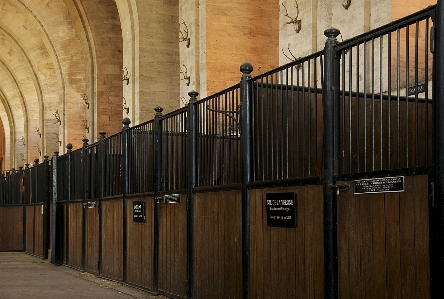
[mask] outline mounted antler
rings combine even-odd
[[[55,115],[56,123],[58,122],[60,126],[61,124],[61,119],[60,115],[58,111],[58,109],[53,113],[54,117]]]
[[[300,58],[301,57],[297,58],[292,54],[292,53],[290,49],[290,47],[288,44],[288,51],[291,56],[292,57],[287,56],[287,55],[282,48],[282,51],[283,55],[288,59],[293,62]]]
[[[61,142],[59,138],[59,135],[58,134],[54,132],[54,134],[58,143],[59,143],[59,146],[61,146]]]
[[[182,23],[185,27],[184,31],[180,30],[181,39],[180,37],[179,42],[186,42],[186,45],[188,49],[190,45],[190,39],[189,35],[188,28],[184,20],[182,19],[181,25]]]
[[[122,81],[126,81],[126,85],[129,85],[129,77],[130,79],[128,70],[125,66],[122,70],[123,71],[122,80]]]
[[[180,72],[183,76],[184,77],[180,80],[182,80],[186,81],[186,85],[189,86],[190,84],[190,77],[187,72],[187,68],[185,64],[183,64],[183,67],[185,68],[185,72],[184,70],[183,72],[181,67]]]
[[[282,5],[285,9],[286,12],[285,15],[287,17],[291,20],[289,21],[287,21],[286,24],[294,24],[296,33],[299,33],[301,29],[301,21],[302,20],[298,19],[299,13],[298,4],[296,0],[295,1],[296,15],[295,17],[291,17],[288,13],[286,6],[285,6],[283,2]]]

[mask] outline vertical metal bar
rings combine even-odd
[[[360,134],[360,97],[359,93],[360,87],[360,62],[359,45],[357,45],[356,48],[356,102],[356,149],[357,157],[356,161],[357,167],[356,171],[359,172],[361,171],[361,167],[360,163],[361,159],[361,154],[360,149],[361,151]]]
[[[337,41],[336,37],[340,34],[339,30],[331,28],[324,31],[324,33],[328,38],[325,44],[324,52],[325,56],[324,69],[323,99],[324,121],[324,221],[324,298],[333,299],[338,298],[338,274],[337,231],[337,201],[336,194],[331,187],[335,182],[335,175],[338,171],[338,157],[337,155],[339,147],[339,80],[340,74],[338,53],[335,48]]]
[[[353,140],[352,135],[353,137],[352,113],[353,91],[353,47],[350,47],[349,50],[349,104],[349,150],[349,158],[348,156],[349,162],[349,172],[353,174],[353,149],[352,144]],[[357,97],[356,102],[357,103],[358,102],[358,98]]]
[[[376,146],[375,137],[375,91],[374,93],[375,87],[375,52],[374,39],[373,37],[371,44],[371,70],[370,68],[371,76],[371,129],[371,133],[370,131],[371,139],[371,145],[372,151],[371,149],[372,154],[371,163],[372,167],[371,168],[372,171],[375,171],[375,144]]]
[[[400,66],[400,29],[397,29],[397,46],[396,44],[397,50],[396,48],[397,53],[396,60],[397,58],[396,67],[396,75],[397,101],[396,110],[397,128],[397,134],[396,138],[397,142],[397,163],[396,167],[400,169],[401,157],[400,132],[400,112],[401,114],[400,107]]]
[[[364,131],[364,171],[368,171],[367,163],[368,159],[367,155],[368,155],[367,134],[367,70],[367,42],[364,42],[363,47],[363,55],[364,59],[363,64],[363,74],[364,72],[363,87],[364,94],[363,99],[364,107],[364,113],[363,117],[364,117],[363,123]]]
[[[81,173],[83,177],[82,182],[82,201],[83,205],[82,212],[82,244],[81,249],[82,247],[81,260],[81,269],[83,270],[85,269],[86,255],[86,209],[85,209],[87,197],[87,161],[87,148],[88,142],[89,140],[85,138],[85,139],[81,140],[83,141],[82,154],[82,169]]]
[[[253,70],[253,66],[248,62],[244,62],[241,66],[242,77],[240,85],[241,93],[241,122],[242,120],[241,128],[242,132],[241,137],[242,163],[242,255],[243,299],[250,299],[250,215],[249,198],[248,185],[251,181],[252,175],[252,166],[251,121],[252,114],[251,116],[252,85],[249,80],[251,77],[250,75]]]
[[[69,265],[69,227],[70,229],[69,222],[69,204],[72,197],[72,191],[71,193],[72,184],[72,180],[74,177],[72,174],[72,144],[68,143],[66,147],[67,149],[67,174],[68,178],[67,180],[68,184],[67,189],[68,187],[68,197],[66,200],[66,206],[65,211],[66,215],[65,232],[65,260],[67,265]]]
[[[197,151],[198,135],[198,126],[197,105],[196,103],[198,94],[195,90],[188,93],[190,97],[188,108],[188,161],[189,165],[188,170],[187,203],[187,269],[188,273],[187,290],[187,298],[193,298],[194,282],[194,197],[193,190],[198,184],[198,155]]]
[[[434,79],[433,83],[434,99],[434,127],[435,181],[435,193],[430,213],[431,215],[430,232],[431,238],[431,259],[430,263],[431,271],[431,298],[439,298],[444,292],[444,198],[444,52],[441,50],[444,49],[444,0],[438,0],[436,11],[436,20],[435,49],[437,49],[434,54]]]
[[[388,32],[388,49],[387,54],[388,52],[387,74],[388,88],[387,86],[388,97],[387,120],[388,125],[387,126],[388,133],[387,156],[387,165],[388,169],[392,169],[392,154],[391,135],[392,133],[391,129],[392,125],[391,120],[392,93],[391,95],[392,84],[391,86],[392,74],[391,69],[392,69],[391,65],[392,61],[391,59],[392,55],[392,40],[391,36],[392,32]]]
[[[129,193],[129,159],[130,153],[129,149],[130,145],[129,142],[130,142],[129,138],[130,130],[129,126],[131,122],[129,118],[124,118],[122,122],[123,126],[122,133],[122,171],[122,220],[123,234],[122,238],[123,263],[122,271],[123,281],[126,282],[127,278],[127,225],[127,196]]]
[[[43,199],[43,206],[44,210],[43,221],[43,250],[43,258],[46,259],[48,258],[49,243],[51,239],[50,232],[50,218],[49,211],[50,213],[49,182],[49,170],[48,168],[49,164],[48,160],[49,156],[44,156],[44,161],[39,169],[42,173],[42,177],[40,178],[40,182],[43,186],[42,187],[43,195],[42,193]]]
[[[380,35],[379,42],[379,92],[380,112],[379,123],[380,141],[379,139],[380,147],[379,146],[380,151],[379,153],[380,159],[380,170],[384,169],[383,168],[383,37],[384,36]],[[388,81],[391,78],[387,78]]]
[[[419,64],[418,60],[419,54],[419,33],[418,35],[419,27],[419,23],[417,20],[416,24],[415,33],[415,166],[418,167],[419,165],[419,152],[418,135],[419,131],[418,124],[419,120],[418,109],[418,83],[419,85],[418,78],[418,74]],[[423,164],[426,165],[428,164]]]
[[[426,19],[425,34],[425,41],[424,39],[425,49],[424,51],[425,55],[425,82],[426,86],[425,91],[425,121],[424,119],[425,125],[425,141],[426,139],[425,146],[425,165],[429,165],[429,144],[428,139],[429,141],[429,95],[428,91],[429,87],[429,65],[428,67],[429,61],[429,29],[430,25],[429,22],[429,18]]]
[[[57,187],[58,183],[57,178],[57,168],[58,152],[54,152],[54,155],[52,159],[52,221],[51,244],[51,263],[56,263],[56,251],[58,250],[57,245],[57,233],[58,229],[57,222],[57,209],[58,191]]]
[[[102,273],[103,247],[102,243],[103,237],[103,227],[102,206],[103,200],[106,196],[106,186],[107,182],[105,173],[106,171],[106,147],[105,138],[106,132],[99,132],[100,135],[99,146],[100,180],[100,193],[98,209],[99,224],[98,239],[99,237],[98,244],[98,272],[100,276]]]
[[[154,126],[155,132],[154,136],[155,140],[154,142],[155,146],[154,165],[154,174],[155,172],[154,181],[154,207],[153,224],[154,228],[153,261],[153,289],[156,293],[158,291],[159,273],[159,206],[160,192],[162,188],[162,123],[161,116],[164,109],[160,107],[156,107],[154,110],[156,111],[154,122]]]
[[[307,115],[308,119],[308,135],[307,141],[308,145],[308,152],[307,156],[308,160],[308,166],[307,164],[308,170],[307,175],[311,177],[311,160],[312,156],[311,141],[311,135],[312,131],[311,124],[312,124],[311,119],[311,98],[312,94],[311,87],[311,64],[310,60],[308,61],[307,62],[307,84],[308,96],[307,94],[308,100],[308,111]]]
[[[409,97],[408,93],[409,81],[409,58],[410,54],[409,47],[409,35],[410,29],[409,31],[409,26],[406,26],[406,34],[405,43],[406,51],[405,55],[406,59],[405,61],[406,67],[405,73],[406,71],[405,77],[406,75],[405,94],[406,99],[405,106],[405,135],[404,133],[405,139],[405,151],[406,155],[405,160],[405,167],[408,168],[410,164],[409,161],[410,158],[409,147],[410,140],[409,135],[410,135],[409,128]]]

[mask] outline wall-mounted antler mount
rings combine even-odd
[[[129,109],[130,109],[128,105],[127,107],[127,103],[125,97],[123,97],[123,105],[122,103],[123,107],[123,112],[124,110],[127,115],[129,114]]]
[[[58,110],[58,108],[53,114],[56,120],[55,124],[56,123],[59,123],[60,126],[62,122],[61,123],[61,118],[59,113]]]
[[[87,107],[88,110],[89,108],[89,103],[87,94],[83,94],[82,97],[82,98],[84,102]]]
[[[180,79],[185,81],[187,86],[191,85],[190,84],[190,76],[188,74],[188,70],[185,64],[183,64],[184,70],[180,69],[180,72],[183,76],[184,77]]]
[[[184,25],[185,28],[182,30],[181,28],[180,33],[181,37],[179,39],[179,43],[184,42],[186,43],[186,47],[189,48],[190,44],[190,39],[187,25],[183,19],[182,20],[181,25]]]
[[[123,72],[122,77],[122,81],[125,81],[127,86],[128,84],[129,86],[129,78],[130,78],[128,69],[125,66],[122,70]]]
[[[290,19],[290,20],[285,23],[287,24],[293,24],[295,27],[295,32],[298,33],[300,32],[301,28],[301,21],[302,20],[298,19],[299,15],[299,10],[297,1],[295,0],[296,17],[291,17],[288,12],[287,7],[286,7],[283,2],[282,5],[285,9],[285,16]]]
[[[347,11],[348,9],[349,8],[351,4],[351,0],[344,0],[342,3],[342,5]]]

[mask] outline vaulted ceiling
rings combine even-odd
[[[74,147],[81,146],[83,138],[95,138],[100,130],[112,134],[120,129],[122,116],[122,73],[123,49],[122,32],[118,9],[115,0],[0,0],[0,120],[4,128],[4,168],[20,166],[44,155],[52,155],[54,151],[62,151],[68,142],[73,143]]]

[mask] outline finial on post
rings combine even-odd
[[[164,109],[163,108],[158,106],[159,107],[154,108],[154,109],[156,112],[156,116],[160,117],[161,115],[162,117],[162,113]]]
[[[329,28],[324,31],[324,35],[330,40],[335,40],[336,38],[340,33],[340,31],[338,29],[334,28]]]
[[[106,132],[102,131],[100,133],[99,131],[100,139],[101,140],[103,140],[105,138]]]
[[[199,94],[199,93],[193,90],[194,91],[191,91],[187,94],[191,97],[190,98],[189,102],[195,102],[197,101],[197,97]]]
[[[123,124],[125,128],[128,128],[131,122],[131,120],[127,117],[126,117],[122,120],[122,124]]]
[[[73,147],[71,143],[68,143],[66,146],[68,154],[70,152],[71,152]]]
[[[253,65],[249,62],[245,62],[240,66],[240,70],[244,75],[251,74],[251,73],[253,70]]]

